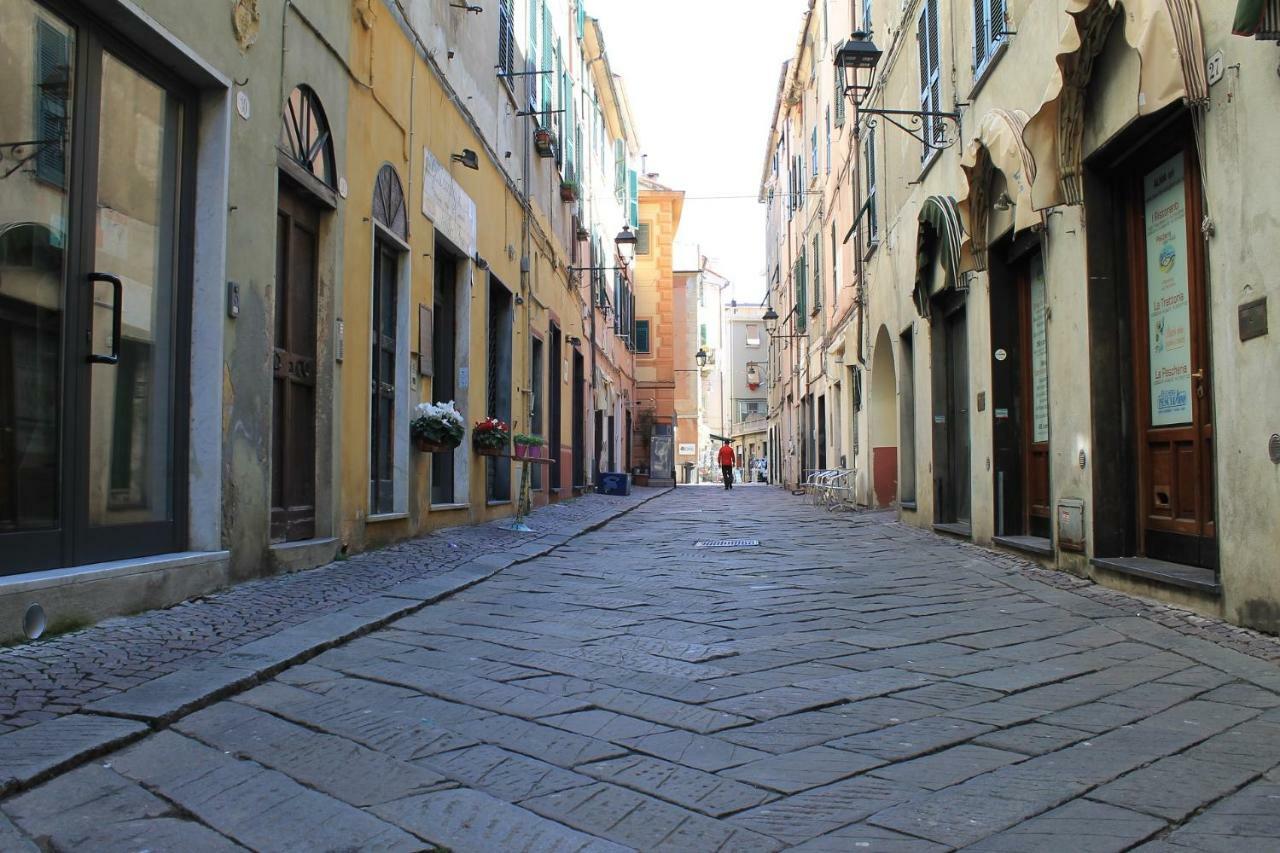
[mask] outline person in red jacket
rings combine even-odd
[[[724,485],[725,490],[732,489],[734,477],[733,471],[736,460],[736,455],[727,438],[718,454],[718,461],[722,469]]]

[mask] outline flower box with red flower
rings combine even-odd
[[[490,417],[477,422],[473,427],[472,433],[473,447],[477,454],[489,456],[504,456],[509,455],[511,434],[509,424],[499,419]]]

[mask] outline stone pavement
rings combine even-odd
[[[507,521],[445,529],[435,534],[356,556],[315,570],[257,580],[163,610],[105,621],[89,629],[41,641],[0,649],[0,734],[73,713],[82,707],[176,671],[212,661],[253,642],[329,614],[374,600],[398,584],[442,576],[487,555],[511,553],[516,558],[544,551],[659,494],[661,490],[641,488],[628,498],[592,494],[537,509],[528,520],[535,534],[512,532]]]
[[[1020,564],[895,523],[883,514],[831,515],[771,488],[680,488],[584,536],[340,645],[244,690],[230,678],[222,701],[207,693],[188,707],[174,704],[185,684],[128,690],[77,714],[15,732],[26,751],[0,746],[0,786],[16,767],[36,780],[64,768],[64,743],[93,735],[101,755],[34,786],[18,779],[0,805],[0,850],[302,850],[609,851],[629,849],[687,851],[1144,851],[1280,850],[1280,671],[1273,663],[1147,618],[1144,601],[1046,581]],[[698,540],[759,539],[757,547],[697,548]]]

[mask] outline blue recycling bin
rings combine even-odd
[[[631,475],[624,472],[605,472],[599,474],[596,491],[602,494],[621,496],[628,496],[631,492]]]

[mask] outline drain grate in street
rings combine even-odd
[[[751,539],[725,539],[723,540],[709,540],[699,541],[695,544],[695,548],[731,548],[760,546],[759,540]]]

